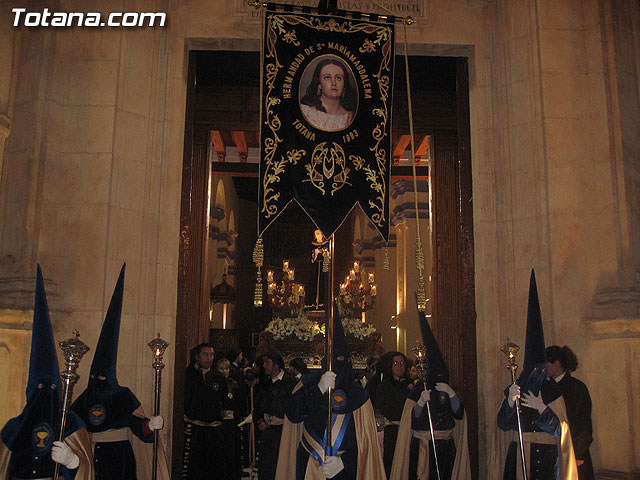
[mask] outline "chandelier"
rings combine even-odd
[[[338,306],[342,317],[347,318],[359,318],[363,317],[363,313],[374,307],[376,295],[376,286],[374,280],[374,273],[371,272],[367,273],[364,268],[360,268],[359,262],[355,261],[350,272],[346,277],[344,282],[339,285]]]
[[[282,280],[278,285],[274,279],[274,273],[271,269],[267,273],[267,292],[272,308],[274,318],[296,318],[302,316],[304,308],[305,294],[304,286],[301,284],[294,283],[295,275],[294,269],[290,268],[288,260],[283,260]]]

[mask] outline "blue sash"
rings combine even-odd
[[[312,456],[322,465],[324,457],[327,437],[326,428],[322,440],[312,431],[307,429],[305,424],[301,442],[306,451]],[[332,426],[331,430],[333,443],[329,449],[329,456],[333,456],[334,452],[338,452],[343,441],[348,424],[352,417],[352,413],[346,414],[332,414]]]

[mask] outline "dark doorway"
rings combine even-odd
[[[253,288],[256,273],[250,257],[256,237],[257,165],[246,161],[248,152],[259,145],[259,52],[223,51],[190,51],[189,64],[183,167],[175,362],[172,474],[178,479],[182,466],[182,449],[184,370],[187,364],[189,349],[207,337],[208,317],[203,300],[207,294],[202,278],[202,264],[205,253],[207,184],[211,175],[231,175],[240,201],[236,271],[237,278],[245,279],[237,284],[240,344],[249,344],[249,333],[263,326],[262,313],[253,308]],[[414,135],[429,135],[433,143],[433,159],[435,167],[432,180],[435,210],[434,245],[434,277],[435,289],[433,330],[450,368],[452,385],[460,394],[468,413],[469,441],[473,477],[478,478],[478,424],[473,233],[467,59],[462,57],[409,56]],[[409,134],[409,127],[404,57],[398,56],[394,84],[393,146]],[[208,155],[214,131],[219,145],[237,145],[239,161],[231,162],[224,158],[224,149],[215,149],[213,162]],[[307,235],[304,215],[293,216],[290,225],[281,228],[294,228],[301,235]],[[392,167],[392,176],[408,176],[407,167]],[[426,179],[426,167],[420,167],[419,175]]]

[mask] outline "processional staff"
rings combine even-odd
[[[426,378],[427,368],[426,346],[422,345],[418,345],[412,349],[412,351],[416,357],[416,367],[423,382],[424,390],[428,391]],[[438,480],[441,480],[439,465],[436,449],[435,437],[433,424],[430,407],[430,398],[425,404],[426,407],[429,425],[431,440],[433,448],[434,460],[436,467],[436,471]]]
[[[58,441],[64,441],[64,434],[69,408],[69,403],[72,396],[72,390],[73,386],[77,381],[79,376],[76,372],[78,366],[81,358],[90,348],[80,340],[78,330],[73,330],[73,337],[59,343],[61,349],[65,358],[66,369],[61,374],[63,385],[63,397],[62,412],[59,432],[58,437]],[[56,463],[53,478],[58,480],[60,469],[60,463]]]
[[[326,346],[327,371],[332,371],[333,363],[333,335],[334,329],[333,325],[334,313],[333,288],[334,288],[334,257],[335,237],[333,233],[329,239],[328,256],[330,267],[328,274],[328,279],[327,300],[326,304],[327,312],[326,316],[327,322],[325,329],[325,336],[327,341]],[[328,388],[328,414],[326,431],[327,433],[327,441],[325,449],[325,457],[334,455],[332,451],[332,400],[333,388]]]
[[[164,353],[169,344],[169,343],[160,338],[160,333],[158,333],[157,337],[150,341],[148,344],[153,353],[154,359],[152,366],[155,372],[154,393],[154,405],[153,416],[159,416],[160,412],[161,373],[164,367],[163,358]],[[153,448],[152,480],[156,480],[157,476],[158,452],[158,445],[159,433],[158,429],[154,429]]]
[[[518,367],[515,363],[515,359],[520,347],[516,344],[508,341],[501,349],[507,358],[509,363],[506,367],[511,371],[512,385],[515,385],[517,380],[516,373]],[[523,435],[520,411],[520,399],[519,396],[515,399],[515,405],[517,418],[520,449],[523,473],[523,479],[527,480],[527,472],[523,440]]]

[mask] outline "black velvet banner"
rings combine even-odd
[[[261,150],[259,196],[259,235],[270,225],[292,200],[296,200],[327,238],[335,231],[358,202],[384,239],[388,240],[389,222],[389,180],[391,152],[391,121],[394,55],[394,25],[385,21],[360,20],[324,15],[267,11],[265,15],[262,67],[261,120]]]

